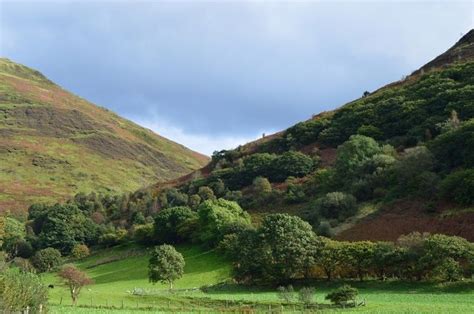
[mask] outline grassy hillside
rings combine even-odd
[[[79,97],[72,94],[51,82],[40,73],[27,67],[3,58],[0,61],[0,212],[8,211],[24,211],[31,203],[40,201],[53,202],[62,200],[78,192],[100,192],[107,191],[118,192],[133,191],[152,182],[168,180],[178,177],[202,166],[207,162],[207,157],[203,156],[120,117],[106,109],[94,105]]]
[[[47,274],[42,277],[45,284],[55,284],[54,288],[50,290],[50,304],[52,313],[106,313],[110,312],[131,313],[139,309],[159,309],[164,310],[217,312],[235,309],[255,308],[264,311],[270,306],[276,310],[281,309],[281,302],[274,287],[260,288],[230,285],[199,290],[194,288],[216,284],[230,277],[230,265],[215,252],[202,250],[195,247],[186,246],[177,248],[185,256],[186,264],[184,277],[176,282],[176,292],[168,293],[165,286],[159,284],[154,286],[148,282],[146,269],[148,257],[146,250],[134,247],[125,247],[106,250],[77,263],[79,267],[85,270],[95,280],[95,284],[84,289],[79,300],[79,305],[85,307],[72,310],[69,306],[70,298],[66,289],[54,274]],[[362,299],[366,300],[367,306],[358,309],[357,312],[374,313],[423,313],[470,312],[474,307],[474,288],[472,282],[447,284],[387,282],[367,282],[361,283],[353,282],[350,284],[359,288]],[[305,284],[316,287],[316,302],[329,306],[323,297],[332,290],[338,287],[342,283],[313,282]],[[144,296],[130,294],[133,289],[146,291],[149,295]],[[296,301],[295,305],[286,305],[285,309],[289,311],[302,308]],[[119,259],[115,261],[109,261],[113,258]],[[325,309],[330,312],[338,310]]]

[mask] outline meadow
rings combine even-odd
[[[324,299],[325,295],[342,284],[341,282],[329,282],[319,281],[306,283],[295,286],[295,290],[308,285],[316,288],[315,302],[318,304],[306,310],[298,301],[290,304],[282,304],[274,287],[254,287],[240,286],[230,283],[231,267],[215,250],[203,250],[198,247],[186,245],[176,247],[184,255],[186,263],[185,275],[175,283],[175,290],[170,293],[166,285],[149,283],[147,275],[148,249],[139,247],[125,246],[106,250],[74,263],[86,272],[94,280],[94,284],[83,289],[76,308],[72,308],[68,290],[53,273],[43,275],[44,284],[55,286],[50,291],[49,307],[52,313],[128,313],[140,311],[167,312],[236,312],[251,311],[262,312],[284,312],[305,311],[343,312],[352,311],[365,313],[474,313],[474,281],[469,281],[447,284],[425,282],[421,283],[410,283],[395,281],[381,282],[377,281],[349,282],[360,290],[359,301],[365,301],[366,305],[353,309],[344,309],[334,308]]]

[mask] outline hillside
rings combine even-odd
[[[99,107],[63,89],[46,78],[39,72],[4,58],[0,61],[0,211],[22,212],[33,202],[53,202],[63,200],[78,192],[120,192],[133,191],[152,182],[168,180],[178,177],[207,164],[208,158],[171,141],[116,115],[104,108]]]
[[[322,223],[330,225],[339,238],[350,240],[395,240],[399,235],[413,231],[439,232],[474,239],[473,210],[474,122],[474,30],[470,30],[453,47],[401,80],[388,84],[373,92],[365,92],[363,96],[333,111],[320,113],[285,130],[233,149],[216,153],[208,166],[171,182],[154,185],[155,194],[174,188],[190,196],[204,186],[210,186],[216,195],[237,201],[257,218],[269,212],[291,212],[313,222],[316,229]],[[329,192],[345,193],[351,201],[353,196],[357,204],[356,214],[339,216],[335,207],[321,217],[319,208]],[[255,185],[254,179],[260,176],[270,180],[271,192],[262,184]],[[268,195],[261,197],[262,185]],[[354,135],[360,136],[351,140]]]

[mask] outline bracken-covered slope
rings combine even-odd
[[[295,198],[285,181],[272,179],[264,161],[270,158],[267,153],[280,157],[289,151],[298,151],[320,160],[316,170],[329,170],[329,175],[333,173],[338,147],[352,136],[357,134],[373,138],[381,145],[389,144],[396,149],[395,159],[400,160],[415,146],[426,146],[434,156],[434,167],[425,169],[418,169],[420,173],[429,174],[434,181],[428,184],[433,188],[433,195],[416,195],[417,187],[403,192],[397,191],[403,183],[396,177],[388,179],[383,188],[373,185],[365,195],[358,195],[360,213],[341,223],[337,221],[334,230],[342,240],[394,240],[401,234],[416,231],[438,232],[462,236],[474,240],[474,207],[466,200],[463,205],[441,194],[439,182],[458,171],[473,171],[474,163],[474,85],[474,30],[470,30],[452,47],[445,52],[403,79],[389,84],[330,112],[322,112],[285,130],[227,151],[222,151],[214,155],[211,163],[198,171],[165,184],[157,184],[154,189],[158,191],[175,186],[186,192],[202,185],[213,186],[214,182],[221,180],[228,189],[242,191],[245,208],[257,214],[272,212],[289,212],[304,216],[304,211],[311,212],[313,201],[329,192],[344,192],[357,194],[354,187],[347,188],[340,183],[351,185],[339,172],[333,177],[319,177],[316,172],[303,174],[292,183],[305,192],[297,204],[287,201],[288,197]],[[252,179],[257,176],[268,177],[277,192],[272,199],[253,206]],[[454,116],[458,119],[456,129],[446,133],[441,126]],[[371,194],[374,187],[384,196]],[[367,188],[370,179],[359,180]],[[245,160],[251,156],[252,160],[247,167]]]
[[[1,57],[0,62],[0,212],[10,211],[14,212],[23,211],[33,202],[53,202],[63,200],[78,192],[103,191],[122,192],[135,190],[152,182],[168,180],[181,176],[206,164],[209,158],[160,136],[125,119],[106,109],[97,106],[61,88],[36,71]]]

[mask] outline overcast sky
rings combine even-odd
[[[0,0],[0,55],[39,70],[52,80],[70,91],[193,149],[208,154],[215,150],[234,147],[267,133],[283,129],[318,112],[335,108],[359,96],[366,90],[373,90],[387,83],[399,79],[446,50],[474,25],[474,1],[415,2],[323,1],[304,2],[194,1],[104,1],[8,2]]]

